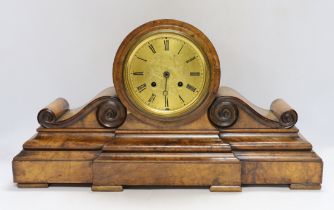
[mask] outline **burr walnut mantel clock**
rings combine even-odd
[[[218,57],[213,46],[206,36],[197,29],[187,24],[175,21],[157,21],[155,22],[146,24],[133,31],[123,42],[116,55],[113,74],[115,88],[118,96],[122,102],[128,109],[134,115],[149,124],[158,125],[164,127],[174,125],[180,125],[190,121],[195,117],[206,111],[215,97],[219,87],[220,75],[220,70]]]
[[[272,102],[270,109],[266,110],[255,106],[233,89],[220,86],[220,65],[216,51],[209,39],[199,30],[193,26],[183,22],[174,20],[155,20],[147,23],[135,29],[124,39],[115,56],[113,68],[114,87],[107,88],[81,108],[70,109],[66,99],[58,98],[40,111],[37,118],[40,125],[36,135],[23,144],[23,149],[13,160],[13,169],[14,181],[20,187],[46,187],[52,184],[90,184],[93,191],[120,191],[129,186],[145,187],[152,186],[168,187],[173,186],[181,186],[209,187],[211,191],[241,191],[242,185],[288,185],[292,189],[320,189],[322,178],[322,160],[312,149],[312,145],[301,135],[295,125],[297,121],[297,112],[280,98]]]

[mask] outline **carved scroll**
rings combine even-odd
[[[214,124],[219,127],[228,127],[234,124],[238,118],[239,111],[238,110],[237,106],[233,103],[228,101],[224,101],[224,97],[220,97],[215,100],[213,104],[209,110],[209,117],[210,119],[213,123]]]
[[[109,100],[100,105],[98,110],[97,113],[97,118],[100,124],[105,127],[110,128],[115,128],[120,126],[124,121],[126,117],[126,110],[125,108],[117,98],[113,98],[113,100]]]
[[[295,125],[298,119],[298,115],[296,111],[289,106],[285,101],[281,99],[276,99],[278,100],[273,101],[271,105],[271,110],[274,114],[279,120],[280,124],[284,126],[285,127],[291,127]]]
[[[69,110],[69,103],[65,100],[67,99],[60,98],[58,98],[52,102],[47,106],[41,110],[40,111],[38,114],[37,118],[40,125],[41,124],[43,126],[48,127],[47,125],[55,123],[57,120],[58,119]]]
[[[271,109],[267,110],[260,108],[251,103],[234,90],[230,88],[226,87],[222,87],[219,91],[219,95],[209,109],[209,113],[208,113],[210,121],[218,128],[233,128],[233,124],[240,124],[242,128],[290,128],[294,126],[298,120],[298,116],[296,111],[291,108],[288,104],[281,99],[278,99],[272,102]]]
[[[65,99],[57,99],[49,105],[40,111],[37,118],[40,125],[45,128],[111,128],[115,128],[121,125],[125,121],[127,113],[125,108],[116,96],[114,88],[107,88],[99,94],[92,100],[87,104],[81,108],[75,109],[70,110],[68,103]]]

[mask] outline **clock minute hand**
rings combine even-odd
[[[165,88],[163,92],[163,94],[165,97],[165,106],[167,110],[169,106],[168,102],[168,98],[167,83],[168,79],[170,75],[171,74],[167,71],[166,70],[163,74],[163,75],[165,78]]]

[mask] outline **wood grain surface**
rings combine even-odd
[[[90,184],[93,191],[120,191],[129,186],[156,186],[160,187],[171,186],[186,187],[190,186],[207,187],[213,192],[240,192],[243,185],[264,184],[288,185],[292,189],[321,189],[323,164],[321,159],[312,149],[312,145],[301,135],[296,127],[286,126],[280,123],[280,115],[292,109],[280,100],[275,102],[271,109],[265,110],[252,104],[231,88],[220,88],[220,93],[213,104],[223,97],[231,98],[239,113],[235,122],[227,127],[216,126],[212,121],[209,110],[190,123],[166,129],[143,122],[131,117],[131,112],[127,112],[123,123],[114,128],[109,128],[100,124],[97,118],[99,107],[105,101],[118,99],[113,88],[106,89],[84,106],[77,109],[70,109],[63,113],[58,110],[65,110],[63,101],[58,101],[47,108],[56,114],[56,120],[48,122],[49,126],[42,126],[37,129],[37,134],[24,143],[22,151],[13,160],[13,171],[14,181],[20,187],[47,187],[51,184]]]

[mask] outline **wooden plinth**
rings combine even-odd
[[[301,189],[316,190],[321,188],[322,176],[322,160],[313,152],[288,152],[260,152],[208,153],[187,153],[183,154],[147,153],[105,153],[88,156],[83,152],[77,151],[77,155],[87,157],[73,157],[73,151],[52,152],[32,151],[23,151],[13,161],[14,173],[14,181],[18,183],[18,187],[26,188],[31,187],[48,187],[48,184],[93,184],[92,191],[108,191],[115,192],[122,191],[121,186],[192,186],[207,186],[213,192],[241,191],[241,185],[245,184],[250,185],[279,185],[286,184],[290,185],[290,189]],[[60,154],[64,158],[59,158]],[[50,156],[44,155],[49,153]]]
[[[274,101],[270,110],[263,110],[253,105],[230,88],[222,88],[215,101],[205,114],[186,124],[171,128],[155,126],[141,121],[126,111],[114,92],[112,87],[102,92],[85,106],[80,109],[69,109],[68,104],[64,99],[58,99],[39,112],[38,119],[41,126],[37,134],[23,144],[23,149],[13,160],[13,171],[14,181],[20,187],[47,187],[51,184],[91,184],[93,191],[105,191],[120,192],[126,186],[208,187],[213,192],[230,192],[241,191],[241,185],[289,185],[291,189],[305,189],[316,190],[321,188],[323,164],[321,159],[312,149],[312,145],[300,134],[298,129],[294,126],[297,121],[297,113],[281,100]],[[220,118],[219,111],[229,112],[228,118]],[[119,113],[116,118],[110,118],[110,109],[114,113]]]

